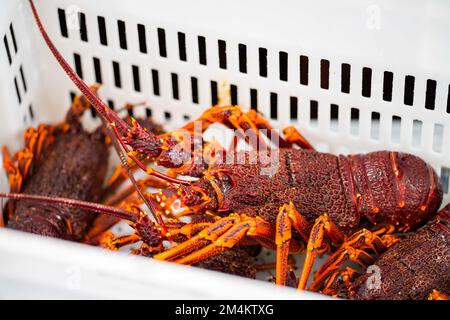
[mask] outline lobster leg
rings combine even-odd
[[[302,134],[293,126],[289,126],[285,128],[284,127],[283,132],[285,139],[290,143],[296,145],[303,149],[314,150],[314,148]]]
[[[288,258],[290,250],[291,235],[292,226],[307,240],[308,236],[309,224],[304,217],[300,215],[291,201],[291,204],[281,206],[277,217],[275,241],[277,247],[276,250],[276,285],[286,285],[288,266]]]
[[[433,290],[428,297],[428,300],[450,300],[450,296],[437,290]]]
[[[347,289],[355,278],[360,274],[355,270],[351,268],[347,267],[342,270],[337,270],[333,272],[327,281],[321,293],[331,296],[336,296],[341,288],[343,289]]]
[[[308,242],[305,260],[298,287],[299,290],[305,290],[307,282],[317,255],[322,252],[324,248],[329,244],[327,240],[323,238],[326,234],[329,237],[332,243],[342,243],[345,237],[343,233],[332,221],[326,213],[318,217],[315,222],[311,230],[310,235]]]
[[[316,274],[310,289],[314,291],[318,290],[320,285],[330,276],[330,274],[337,270],[348,260],[358,263],[364,267],[367,267],[375,259],[365,251],[369,249],[378,255],[386,250],[388,246],[393,244],[397,241],[392,241],[392,236],[387,235],[383,237],[374,234],[370,231],[366,229],[362,229],[348,238],[341,246],[321,267]]]

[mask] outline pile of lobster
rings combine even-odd
[[[294,127],[285,128],[282,136],[255,110],[244,112],[237,106],[215,106],[208,109],[196,120],[188,123],[178,130],[165,132],[149,119],[122,118],[99,99],[96,86],[88,87],[73,71],[52,43],[40,21],[32,1],[30,2],[34,16],[45,41],[64,70],[83,94],[75,99],[63,123],[55,125],[43,125],[25,132],[25,148],[12,156],[3,149],[4,167],[10,182],[10,193],[0,195],[9,199],[0,222],[6,227],[53,237],[103,246],[108,249],[117,250],[125,246],[134,245],[133,253],[161,260],[211,269],[253,278],[258,270],[274,267],[276,271],[275,282],[281,286],[293,286],[334,296],[357,299],[446,299],[450,293],[450,204],[439,211],[443,196],[441,184],[434,170],[423,160],[411,154],[383,151],[346,156],[318,152]],[[203,132],[214,123],[220,123],[236,131],[232,146],[227,148],[216,142],[203,140]],[[82,113],[92,105],[104,121],[95,132],[86,132],[79,120]],[[111,146],[118,154],[121,162],[103,188],[107,165],[105,160]],[[276,252],[276,260],[273,265],[257,265],[252,258],[260,253],[262,247]],[[116,237],[109,228],[123,219],[133,228],[132,234]],[[298,279],[292,270],[292,257],[305,253],[303,268]],[[320,254],[328,254],[329,258],[310,279],[314,263]],[[241,140],[251,146],[250,151],[238,151],[236,147]],[[147,176],[138,180],[133,174],[142,169]],[[153,164],[166,169],[157,170]]]

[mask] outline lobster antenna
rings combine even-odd
[[[41,21],[35,6],[33,0],[29,0],[29,3],[38,28],[48,47],[60,65],[72,81],[93,106],[103,119],[116,130],[113,130],[116,137],[121,143],[130,158],[135,161],[138,166],[149,174],[170,182],[177,184],[188,184],[186,181],[170,177],[162,173],[147,167],[132,153],[128,151],[122,140],[117,128],[118,127],[125,131],[129,128],[129,125],[127,124],[116,114],[97,96],[93,92],[89,87],[78,75],[71,67],[57,49],[48,35]]]
[[[24,194],[14,193],[0,193],[0,198],[7,198],[17,200],[23,200],[36,201],[43,202],[51,204],[56,204],[64,206],[86,210],[101,214],[106,214],[114,216],[121,219],[136,223],[139,217],[125,210],[101,204],[95,203],[79,200],[57,197],[51,197],[39,195]]]

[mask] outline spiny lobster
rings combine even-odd
[[[285,138],[279,137],[267,121],[254,111],[244,113],[237,107],[214,107],[206,111],[198,120],[202,132],[217,121],[237,130],[241,137],[256,146],[264,145],[260,130],[265,128],[269,135],[280,140],[276,169],[261,158],[272,158],[273,150],[228,153],[225,149],[205,142],[195,130],[195,122],[189,123],[182,128],[191,138],[184,142],[190,148],[177,148],[180,144],[180,135],[175,132],[156,136],[141,128],[137,122],[127,124],[102,102],[74,72],[56,49],[43,28],[32,1],[29,1],[40,30],[48,46],[66,72],[110,127],[121,146],[135,163],[149,174],[168,182],[169,188],[158,197],[145,197],[162,228],[157,228],[147,215],[135,207],[123,210],[64,199],[33,198],[37,200],[68,205],[87,206],[94,211],[112,214],[132,222],[136,232],[127,238],[128,243],[142,240],[149,250],[158,252],[154,257],[160,260],[167,260],[185,264],[195,264],[246,241],[252,243],[257,242],[268,248],[275,248],[277,253],[276,270],[276,282],[280,285],[286,284],[288,271],[288,255],[306,249],[306,259],[297,288],[305,289],[316,255],[326,252],[335,252],[337,247],[358,244],[353,254],[347,254],[345,258],[365,265],[373,260],[365,251],[370,250],[380,253],[399,240],[390,233],[417,228],[435,215],[442,200],[442,188],[433,169],[419,158],[409,154],[384,151],[370,153],[365,155],[339,156],[316,152],[293,126],[284,130]],[[155,199],[163,208],[174,202],[170,194],[187,207],[188,214],[209,216],[211,221],[186,223],[170,222],[166,224],[156,210]],[[144,158],[171,169],[171,174],[189,174],[200,178],[195,181],[186,181],[154,170],[143,163]],[[173,241],[180,238],[172,249],[165,249],[162,245],[163,238]],[[332,273],[337,270],[339,264],[330,264],[325,272]],[[217,154],[228,161],[222,162],[216,160]],[[308,150],[293,149],[295,145]],[[7,195],[16,198],[22,195]]]

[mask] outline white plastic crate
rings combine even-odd
[[[102,80],[101,97],[118,107],[127,102],[148,101],[154,118],[171,129],[198,115],[215,101],[218,88],[224,81],[232,86],[232,101],[246,108],[255,107],[269,117],[279,129],[292,122],[320,150],[335,153],[356,153],[385,149],[401,150],[419,155],[431,164],[442,177],[445,193],[444,204],[449,200],[450,136],[450,44],[447,37],[450,27],[450,2],[443,0],[404,0],[282,1],[159,1],[137,0],[130,1],[36,0],[36,5],[50,36],[67,60],[80,72],[87,83]],[[0,0],[0,144],[7,144],[13,151],[21,145],[23,129],[29,126],[61,119],[67,110],[75,88],[46,48],[34,23],[27,0]],[[90,265],[83,274],[108,272],[112,267],[106,261],[129,261],[123,256],[113,257],[79,245],[0,229],[0,295],[6,296],[11,288],[27,287],[29,283],[39,284],[35,291],[16,290],[18,296],[37,296],[48,282],[47,296],[73,296],[62,282],[45,280],[54,272],[60,281],[66,267],[74,263],[72,256],[88,259],[76,262],[83,266]],[[190,281],[169,282],[173,289],[164,291],[159,298],[181,297],[174,292],[187,292],[186,297],[205,297],[210,292],[201,285],[211,280],[209,272],[169,265],[162,271],[161,266],[151,260],[133,259],[130,265],[148,264],[148,269],[140,269],[149,280],[146,287],[164,286],[166,279],[184,274]],[[248,297],[284,297],[309,298],[309,294],[275,289],[257,281],[253,283],[224,275],[217,275],[224,294],[210,297],[234,297],[235,291],[248,292]],[[122,264],[115,278],[110,279],[122,288],[136,288],[136,283]],[[122,297],[124,290],[106,290],[108,297]],[[95,296],[98,291],[85,288],[78,296]],[[29,273],[35,263],[41,266],[30,281]],[[3,173],[0,177],[2,191],[8,189]],[[47,254],[41,259],[37,252],[54,252],[54,259]],[[96,123],[88,114],[86,121]],[[20,263],[29,268],[15,268]]]

